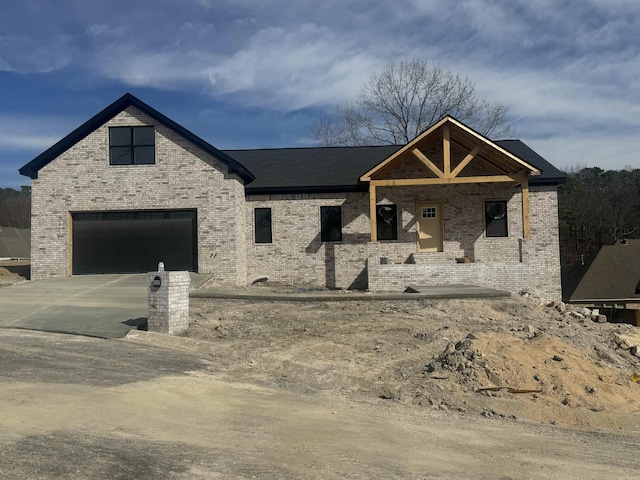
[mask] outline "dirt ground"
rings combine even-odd
[[[629,429],[593,432],[436,410],[360,394],[344,394],[339,388],[324,391],[285,379],[270,386],[238,380],[228,381],[219,375],[220,357],[209,357],[211,342],[136,331],[122,341],[0,328],[0,480],[34,479],[79,480],[88,479],[282,479],[474,479],[554,479],[599,480],[605,478],[638,479],[638,433]]]
[[[406,405],[416,410],[435,409],[466,417],[479,416],[578,428],[583,430],[620,429],[640,432],[640,384],[631,381],[633,373],[640,374],[640,359],[614,341],[614,334],[635,335],[638,328],[624,324],[598,323],[588,318],[576,318],[532,297],[491,299],[393,301],[292,302],[191,299],[191,326],[185,336],[213,343],[208,355],[214,371],[230,380],[286,388],[300,393],[322,391],[365,401],[380,399]],[[276,285],[252,288],[278,290],[282,288]]]

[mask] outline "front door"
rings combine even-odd
[[[443,235],[442,212],[442,203],[417,203],[418,225],[418,250],[421,252],[439,252],[443,251]]]

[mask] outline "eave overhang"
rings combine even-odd
[[[131,105],[176,133],[226,165],[230,173],[237,174],[246,185],[256,179],[253,174],[238,162],[188,130],[167,117],[129,93],[127,93],[66,136],[47,150],[19,169],[19,173],[36,180],[38,176],[38,171],[94,131]]]

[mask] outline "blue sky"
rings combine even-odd
[[[483,97],[510,106],[509,120],[518,137],[561,169],[583,164],[607,169],[640,168],[640,0],[381,0],[265,1],[253,0],[0,0],[0,186],[17,188],[31,181],[16,170],[126,92],[133,94],[220,149],[313,146],[310,130],[315,120],[341,101],[354,99],[361,85],[390,61],[419,57],[470,78]]]

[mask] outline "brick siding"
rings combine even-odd
[[[198,220],[198,271],[213,273],[217,280],[230,284],[244,284],[246,279],[244,240],[244,188],[241,181],[234,175],[229,175],[226,166],[183,138],[134,108],[129,107],[69,149],[39,171],[38,179],[32,181],[32,279],[70,275],[70,212],[160,209],[196,209]],[[109,150],[108,127],[113,126],[134,126],[155,125],[156,161],[154,165],[109,166]]]

